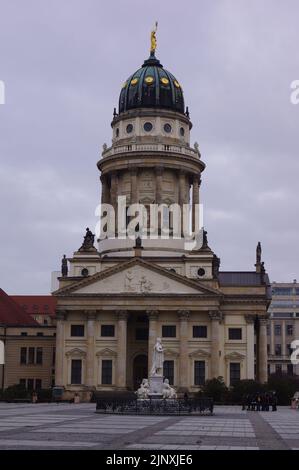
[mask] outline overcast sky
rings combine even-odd
[[[299,0],[283,2],[275,0],[220,0],[156,1],[130,0],[116,1],[84,0],[0,0],[0,78],[6,85],[6,105],[0,105],[0,201],[1,217],[0,246],[0,287],[12,294],[49,293],[51,272],[59,269],[62,255],[70,256],[80,246],[86,226],[94,229],[96,221],[94,213],[100,194],[99,174],[96,164],[104,142],[111,143],[111,119],[123,81],[140,66],[148,55],[150,30],[155,20],[159,22],[157,56],[165,67],[176,76],[182,85],[193,124],[191,142],[198,141],[203,159],[207,166],[202,178],[201,198],[204,205],[204,224],[208,231],[209,245],[220,257],[222,270],[254,270],[256,243],[262,241],[264,262],[272,280],[289,281],[299,277],[299,194],[299,107],[290,103],[290,83],[299,77]]]

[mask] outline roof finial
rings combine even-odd
[[[151,45],[150,52],[151,56],[154,56],[155,54],[156,49],[157,45],[156,35],[158,24],[157,20],[155,23],[155,26],[151,32]]]

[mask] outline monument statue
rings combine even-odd
[[[164,351],[163,347],[161,343],[161,338],[157,338],[153,353],[152,367],[150,372],[150,376],[162,376],[163,374]]]
[[[135,393],[137,394],[137,398],[141,400],[151,399],[162,400],[172,398],[177,398],[175,389],[171,387],[167,378],[163,379],[163,373],[164,351],[161,341],[161,338],[157,337],[153,350],[152,366],[149,372],[149,379],[143,379],[141,385]]]
[[[94,242],[95,236],[87,226],[86,231],[86,233],[84,237],[84,239],[82,245],[79,250],[79,251],[94,250],[92,251],[96,250],[94,246]]]
[[[177,395],[175,389],[171,387],[169,383],[169,379],[166,378],[163,383],[162,390],[163,398],[177,398]]]
[[[155,26],[151,33],[151,44],[150,51],[152,55],[154,55],[156,50],[157,44],[156,34],[158,25],[158,23],[156,20],[155,25]]]
[[[148,380],[149,379],[143,379],[142,383],[141,383],[140,387],[137,391],[137,397],[140,399],[144,399],[148,398],[148,395],[150,387]]]
[[[61,273],[63,277],[67,276],[68,274],[68,265],[66,255],[63,255],[61,267]]]

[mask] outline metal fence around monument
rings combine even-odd
[[[152,415],[200,415],[213,414],[213,399],[204,397],[200,398],[184,398],[162,399],[150,398],[146,399],[128,398],[97,398],[96,403],[96,412],[106,414],[119,414]]]

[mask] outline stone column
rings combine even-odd
[[[185,200],[186,188],[186,174],[184,171],[180,171],[179,174],[179,205],[181,209],[181,233],[183,236],[183,206],[188,202]]]
[[[188,322],[190,315],[190,311],[180,310],[178,312],[179,322],[180,320],[179,347],[180,352],[179,361],[179,378],[178,382],[180,391],[186,391],[190,385],[189,383],[188,364],[189,366],[188,345]]]
[[[138,193],[137,174],[137,168],[133,168],[135,169],[131,169],[130,173],[131,181],[131,194],[130,203],[133,204],[138,203]]]
[[[269,319],[270,327],[270,354],[273,356],[275,353],[275,343],[274,326],[274,321],[273,319]]]
[[[103,175],[100,178],[102,186],[102,195],[101,200],[102,204],[106,204],[110,202],[110,193],[108,185],[107,177]]]
[[[156,178],[155,176],[156,184],[156,194],[155,201],[157,204],[161,204],[162,202],[162,198],[163,190],[162,192],[163,178],[163,167],[160,166],[155,168],[155,172]]]
[[[198,228],[200,228],[195,226],[196,222],[196,210],[199,209],[195,207],[199,204],[199,186],[200,178],[198,175],[194,175],[193,178],[193,184],[192,203],[192,231],[198,230]],[[198,222],[196,223],[199,223],[199,219]]]
[[[118,177],[117,172],[113,172],[111,175],[111,184],[110,197],[110,201],[114,209],[115,213],[115,229],[116,235],[118,232],[117,226],[118,224],[118,212],[117,207],[118,187]]]
[[[254,331],[255,315],[252,315],[248,314],[250,315],[245,315],[245,319],[247,324],[246,329],[246,333],[247,349],[246,354],[247,358],[247,379],[254,379],[254,363],[255,359],[254,354]]]
[[[258,343],[259,353],[259,366],[258,371],[259,369],[259,381],[262,383],[268,382],[267,381],[268,376],[267,371],[267,321],[268,321],[267,317],[259,317],[259,339]]]
[[[65,320],[67,316],[67,311],[61,311],[57,310],[56,313],[56,349],[55,372],[55,386],[62,386],[66,384],[64,384],[63,373],[65,344],[64,343],[64,336]]]
[[[220,311],[216,310],[217,311],[210,311],[209,314],[211,321],[211,378],[215,378],[219,377],[220,373],[220,322],[222,319],[222,315]]]
[[[153,311],[148,311],[146,312],[149,320],[149,329],[148,350],[148,375],[149,377],[150,373],[152,366],[152,361],[154,348],[158,334],[158,320],[159,312],[155,310],[151,310]]]
[[[94,323],[96,318],[96,311],[86,311],[87,317],[87,343],[86,366],[86,385],[89,387],[94,387],[95,385],[94,369],[95,357],[95,338],[94,331],[95,327]]]
[[[122,389],[126,389],[126,382],[127,360],[127,328],[128,312],[125,310],[116,311],[117,315],[117,355],[116,378],[116,384],[117,388]]]
[[[286,321],[284,320],[283,319],[281,323],[282,335],[282,342],[281,346],[282,352],[281,351],[282,356],[285,356],[286,354]]]

